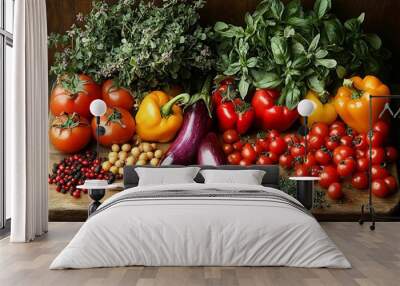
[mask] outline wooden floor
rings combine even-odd
[[[360,226],[356,223],[328,222],[321,224],[354,266],[351,270],[328,269],[308,269],[276,267],[138,267],[103,269],[75,270],[48,270],[49,264],[79,229],[82,223],[50,223],[50,230],[48,234],[30,244],[10,244],[7,237],[0,241],[0,286],[35,285],[71,286],[104,285],[124,285],[149,286],[160,285],[173,286],[188,285],[192,286],[221,285],[231,286],[294,285],[298,286],[305,285],[360,285],[364,286],[377,285],[388,286],[400,284],[400,223],[378,223],[376,231],[372,232],[368,229],[368,225]]]

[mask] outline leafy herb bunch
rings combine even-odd
[[[61,48],[55,55],[54,65],[50,69],[61,80],[65,74],[85,73],[98,82],[108,78],[114,78],[118,84],[142,92],[169,82],[181,82],[195,74],[205,74],[212,70],[215,60],[209,44],[209,37],[212,31],[208,28],[203,28],[198,25],[199,16],[198,10],[204,6],[204,0],[187,1],[183,0],[163,0],[160,6],[156,6],[155,1],[127,0],[120,0],[115,4],[108,4],[103,1],[93,1],[93,8],[89,14],[84,17],[79,13],[77,17],[78,24],[73,26],[64,35],[56,34],[49,35],[49,46]]]
[[[329,12],[331,8],[331,0],[316,0],[312,10],[305,11],[298,0],[293,0],[285,6],[280,0],[262,0],[253,14],[246,14],[244,27],[236,26],[222,22],[217,22],[214,27],[216,33],[215,37],[218,42],[218,57],[217,68],[218,72],[228,76],[233,76],[239,80],[239,91],[242,98],[246,97],[250,88],[280,88],[282,93],[279,104],[284,104],[290,108],[294,108],[309,88],[317,92],[323,100],[327,99],[329,85],[333,84],[337,79],[357,73],[362,74],[368,73],[375,74],[379,73],[388,54],[382,49],[381,39],[376,34],[365,34],[362,29],[364,13],[357,18],[348,20],[344,24],[334,15]]]

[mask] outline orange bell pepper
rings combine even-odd
[[[360,77],[356,76],[349,79],[345,79],[343,86],[339,88],[334,100],[335,109],[344,122],[350,127],[360,133],[368,133],[369,127],[370,102],[372,99],[372,122],[375,123],[386,104],[390,100],[387,98],[372,98],[369,96],[386,96],[390,95],[389,87],[384,84],[375,76],[368,75],[363,79]]]

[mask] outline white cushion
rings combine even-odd
[[[134,169],[138,175],[139,179],[138,186],[155,185],[176,184],[195,183],[194,179],[201,168],[197,167],[193,167],[171,168],[143,168],[139,167]]]
[[[201,174],[204,178],[205,184],[210,183],[231,183],[238,184],[257,185],[262,185],[262,180],[266,172],[261,170],[220,170],[208,169],[200,171]]]

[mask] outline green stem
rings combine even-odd
[[[185,107],[186,108],[201,100],[203,101],[206,106],[207,109],[210,117],[212,117],[211,104],[211,100],[210,93],[211,89],[212,77],[208,76],[204,82],[202,87],[199,93],[194,94],[190,99],[190,100]]]
[[[187,104],[190,100],[190,95],[187,93],[183,93],[181,94],[176,96],[170,100],[165,104],[161,107],[160,112],[163,117],[167,117],[168,116],[172,113],[172,109],[173,105],[180,101],[183,104]]]
[[[343,87],[344,86],[350,89],[352,93],[352,99],[357,99],[361,98],[362,94],[363,93],[355,89],[353,85],[353,81],[350,79],[344,79],[343,83]]]

